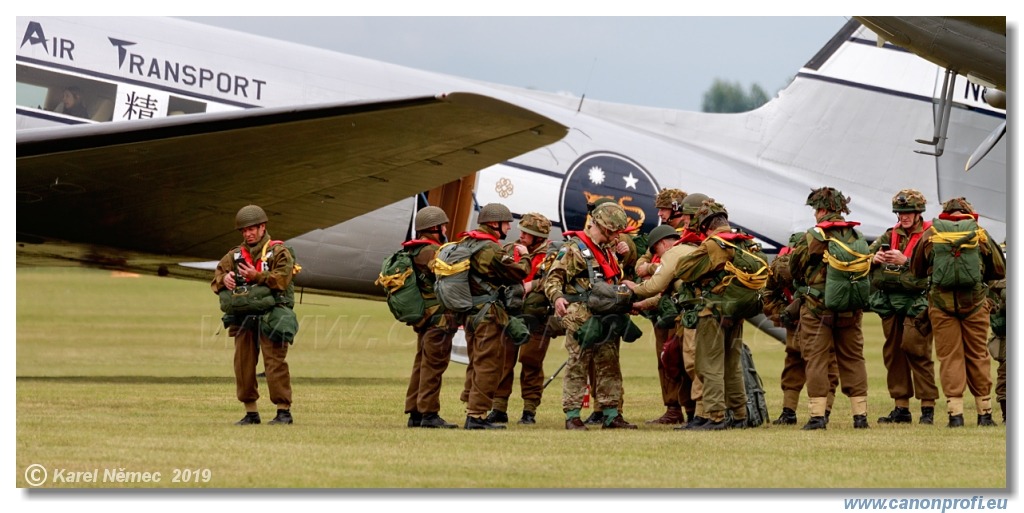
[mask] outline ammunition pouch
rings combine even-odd
[[[900,348],[906,353],[918,357],[930,357],[932,353],[932,329],[929,317],[926,310],[919,315],[915,317],[908,316],[904,318],[903,336],[900,342]]]
[[[796,329],[800,318],[800,309],[803,303],[803,297],[796,297],[780,314],[780,321],[782,322],[783,326],[789,329]]]
[[[524,287],[521,283],[502,288],[501,294],[503,303],[508,314],[513,316],[522,314],[524,307],[524,299],[525,291]]]
[[[655,311],[657,312],[654,324],[656,328],[663,329],[667,329],[671,328],[675,325],[676,319],[680,313],[679,309],[671,295],[662,295]]]
[[[530,337],[530,329],[522,318],[513,316],[509,318],[508,322],[503,329],[502,337],[511,342],[516,346],[520,346],[526,343]]]

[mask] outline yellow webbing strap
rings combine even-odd
[[[851,273],[856,275],[855,279],[859,279],[865,277],[870,273],[872,254],[862,254],[852,250],[846,244],[839,240],[825,235],[824,231],[820,228],[815,228],[824,240],[834,242],[855,258],[849,262],[844,261],[832,256],[827,250],[824,253],[824,260],[830,266],[838,270]]]
[[[958,248],[973,248],[979,246],[979,244],[987,244],[987,238],[985,234],[982,230],[967,231],[961,232],[945,232],[936,230],[934,225],[929,229],[933,232],[930,239],[933,244],[956,244]]]
[[[768,263],[759,257],[717,236],[713,236],[712,238],[736,250],[747,254],[764,264],[756,271],[752,273],[748,273],[734,266],[731,261],[725,263],[725,269],[727,274],[722,280],[721,284],[727,287],[735,276],[745,288],[756,290],[764,287],[769,276],[768,267]]]
[[[387,289],[389,293],[394,293],[403,286],[407,278],[412,275],[413,268],[411,267],[402,272],[386,276],[380,273],[378,278],[374,283]]]
[[[261,257],[260,257],[263,262],[267,262],[267,251],[270,246],[271,241],[268,240],[264,245],[261,250]],[[292,276],[297,274],[303,269],[298,263],[294,263],[292,271]],[[280,246],[284,247],[283,242]]]
[[[434,258],[431,262],[431,266],[435,274],[439,277],[446,276],[450,276],[458,273],[467,271],[470,267],[470,263],[469,259],[458,262],[453,265],[447,263],[439,259],[438,257],[447,246],[460,243],[461,239],[458,241],[449,242],[441,246],[437,251]]]

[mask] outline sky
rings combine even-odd
[[[598,100],[700,111],[703,95],[717,79],[739,84],[746,91],[756,83],[772,96],[792,79],[796,72],[847,22],[845,17],[358,17],[182,17],[189,20],[430,71],[551,92],[562,92]]]

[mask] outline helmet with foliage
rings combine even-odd
[[[921,192],[914,189],[903,189],[896,194],[892,199],[892,208],[894,213],[912,212],[921,213],[925,211],[927,201],[925,197]]]
[[[655,207],[659,209],[670,209],[674,211],[681,211],[683,202],[687,195],[686,192],[679,189],[670,188],[661,190],[656,196]]]
[[[943,203],[943,213],[948,213],[961,212],[967,214],[975,214],[976,212],[971,204],[963,197],[951,199]]]
[[[591,214],[592,218],[597,225],[606,230],[613,232],[619,232],[623,230],[627,227],[628,221],[627,215],[621,206],[613,202],[607,202],[596,206]]]
[[[416,231],[421,231],[444,224],[450,221],[443,209],[436,206],[427,206],[417,212],[415,218],[414,227]]]
[[[703,202],[695,215],[696,215],[698,226],[701,230],[705,230],[712,219],[719,216],[723,216],[727,218],[728,213],[724,206],[713,199],[709,198]]]
[[[531,212],[523,215],[519,222],[519,229],[523,232],[537,237],[548,238],[551,227],[551,221],[540,213]]]
[[[648,236],[648,247],[653,248],[655,244],[666,238],[673,238],[677,239],[680,238],[680,234],[671,226],[666,224],[662,224],[652,229]]]
[[[235,222],[235,229],[238,230],[252,226],[268,222],[267,216],[264,210],[260,207],[256,205],[248,205],[243,207],[237,212]]]
[[[482,207],[478,216],[478,222],[482,224],[492,222],[513,222],[513,217],[508,207],[500,203],[490,203]]]
[[[823,187],[818,189],[813,190],[808,197],[806,204],[818,209],[823,209],[829,212],[834,212],[851,213],[847,205],[850,201],[850,197],[845,197],[841,192],[834,188],[830,187]]]

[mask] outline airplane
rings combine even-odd
[[[627,210],[631,226],[647,231],[659,223],[652,198],[665,186],[705,193],[727,206],[731,224],[754,235],[768,254],[777,252],[793,233],[813,225],[813,212],[804,204],[810,190],[829,184],[852,198],[850,215],[872,239],[894,224],[890,199],[901,188],[916,187],[929,198],[929,212],[936,216],[942,200],[964,195],[980,210],[982,225],[1001,241],[1006,231],[1006,146],[998,141],[967,179],[957,165],[1007,115],[983,101],[987,88],[964,80],[948,120],[949,142],[942,157],[917,153],[909,135],[934,129],[933,106],[945,80],[941,67],[890,45],[877,46],[877,34],[851,19],[769,103],[740,114],[711,114],[612,103],[482,82],[403,67],[175,19],[17,17],[17,265],[84,265],[209,280],[212,261],[238,243],[232,217],[239,207],[255,202],[268,210],[270,234],[293,245],[305,270],[295,278],[298,287],[361,296],[383,296],[374,282],[383,260],[411,235],[414,211],[430,203],[449,212],[451,234],[471,227],[477,207],[492,202],[505,203],[516,216],[537,211],[553,221],[552,239],[585,223],[587,199],[610,196]],[[90,109],[89,120],[54,111],[67,85],[76,84]]]

